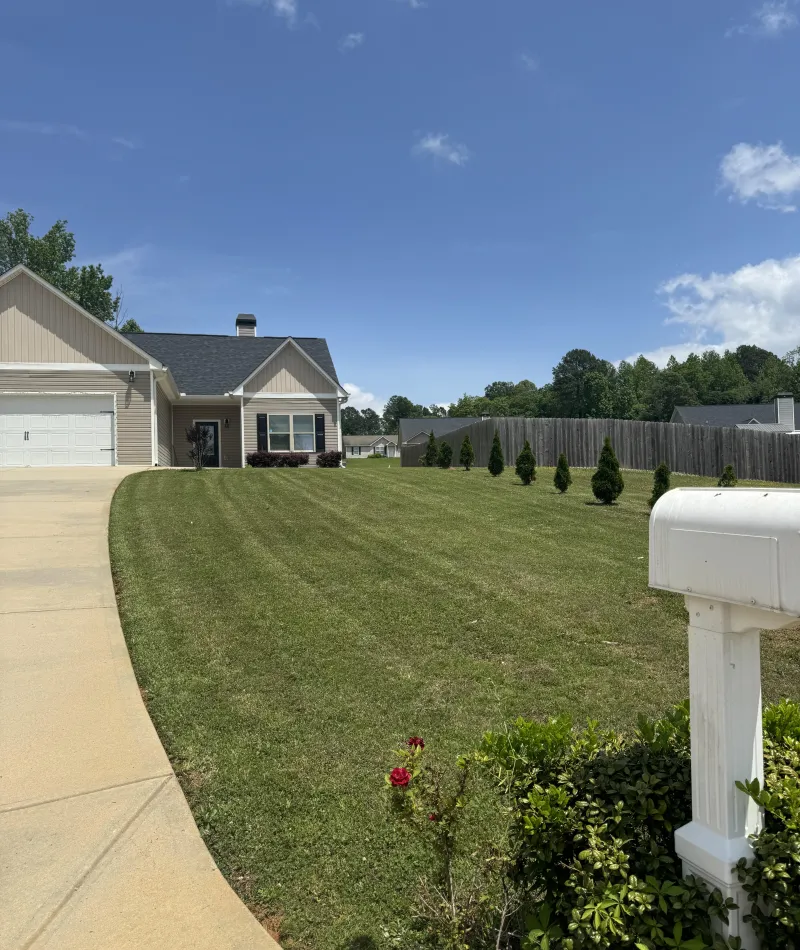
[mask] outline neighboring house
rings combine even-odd
[[[121,334],[99,320],[21,264],[0,277],[0,466],[95,465],[190,465],[185,429],[195,423],[207,426],[213,437],[211,467],[243,467],[246,454],[256,450],[317,452],[342,449],[340,411],[347,394],[340,384],[325,340],[319,338],[257,337],[255,316],[239,314],[234,336],[164,333]]]
[[[795,403],[792,394],[779,394],[772,403],[764,404],[747,404],[680,407],[675,407],[670,422],[675,423],[740,428],[791,433],[800,429],[800,403]]]
[[[379,454],[385,457],[394,458],[399,456],[398,437],[394,435],[356,435],[350,436],[344,435],[343,440],[344,454],[347,459],[367,458],[371,454]]]

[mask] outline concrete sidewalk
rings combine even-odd
[[[0,950],[127,950],[190,948],[194,950],[276,950],[277,946],[230,889],[206,849],[140,697],[119,623],[109,565],[107,528],[110,500],[117,485],[131,468],[0,470]]]

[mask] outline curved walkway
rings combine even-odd
[[[118,619],[108,556],[107,526],[111,498],[118,483],[131,469],[0,470],[0,949],[12,950],[156,950],[276,950],[277,946],[230,889],[202,842],[184,797],[141,700]]]

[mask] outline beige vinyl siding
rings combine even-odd
[[[249,399],[245,396],[244,410],[245,454],[252,452],[257,450],[257,414],[325,414],[325,429],[326,451],[338,451],[337,399],[319,400],[302,398],[294,399]]]
[[[289,343],[251,380],[245,386],[246,394],[265,392],[282,393],[328,393],[335,392],[335,385],[314,368],[308,360],[293,344]]]
[[[241,404],[238,398],[215,404],[177,403],[173,405],[173,443],[176,466],[189,466],[193,464],[188,454],[189,446],[184,432],[196,421],[219,421],[219,428],[221,448],[221,467],[241,467]],[[225,418],[229,419],[229,427],[225,427]]]
[[[159,466],[171,466],[173,462],[172,440],[173,436],[172,421],[172,405],[162,387],[156,383],[158,459]]]
[[[128,371],[46,371],[13,371],[0,369],[0,392],[27,393],[116,393],[116,461],[118,465],[152,465],[151,443],[150,370],[137,371],[134,382],[128,382]]]
[[[25,273],[21,273],[0,287],[0,362],[53,363],[147,364],[146,360],[123,342],[108,332],[93,318],[87,317],[52,291],[36,282]]]

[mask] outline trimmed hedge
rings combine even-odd
[[[342,459],[342,453],[338,451],[330,451],[318,454],[316,458],[316,466],[323,468],[336,468],[340,467]]]
[[[293,468],[308,465],[309,461],[309,453],[277,453],[261,451],[257,451],[246,455],[246,465],[256,468],[288,467]]]

